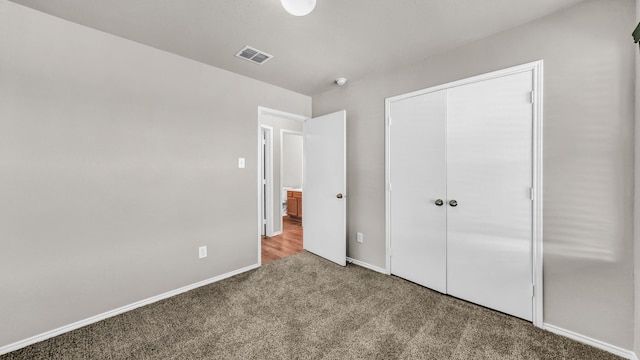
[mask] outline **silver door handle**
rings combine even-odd
[[[442,206],[444,203],[442,199],[438,199],[435,201],[435,205],[438,206]]]
[[[342,193],[338,193],[336,196],[336,198],[341,199],[344,197]]]
[[[449,200],[449,205],[452,207],[456,207],[458,205],[456,200],[451,200],[450,202]]]

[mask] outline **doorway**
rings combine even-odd
[[[282,213],[280,219],[283,223],[287,220],[302,222],[302,199],[303,177],[303,135],[302,131],[296,131],[285,129],[280,129],[280,169],[281,192],[280,201],[282,205]],[[284,233],[286,228],[282,227]]]
[[[303,157],[302,141],[304,117],[261,107],[258,116],[260,133],[259,138],[259,195],[260,199],[259,214],[260,229],[259,246],[259,263],[263,264],[289,256],[303,251],[302,200]]]
[[[295,131],[302,132],[304,150],[303,163],[303,184],[299,191],[287,190],[287,215],[296,217],[301,223],[300,235],[304,234],[304,242],[300,239],[303,246],[298,246],[295,251],[303,249],[315,254],[342,266],[346,266],[346,200],[348,195],[346,189],[346,111],[342,110],[314,118],[310,118],[265,108],[258,107],[258,159],[263,159],[264,147],[260,136],[263,125],[272,126],[273,134],[277,134],[283,123]],[[280,137],[275,136],[273,141],[274,167],[271,200],[274,206],[265,210],[260,199],[270,191],[264,189],[260,175],[263,167],[262,161],[258,161],[258,265],[263,264],[263,238],[261,234],[263,214],[272,211],[275,215],[282,211],[281,203],[273,200],[273,195],[282,192],[280,153]],[[267,238],[281,236],[284,226],[275,221],[271,221],[274,236],[267,234]],[[267,218],[267,232],[270,226]]]

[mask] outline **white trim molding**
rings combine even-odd
[[[260,153],[258,158],[259,170],[259,175],[261,202],[264,200],[264,209],[266,209],[263,215],[262,210],[263,206],[260,204],[260,220],[265,220],[265,235],[269,237],[275,236],[274,229],[274,224],[275,220],[273,212],[274,205],[273,182],[273,137],[274,127],[262,124],[260,126],[261,132],[259,141],[262,142],[264,133],[266,144],[260,146]],[[263,195],[262,177],[263,165],[265,170],[264,178],[265,182],[264,187],[264,193]],[[265,149],[263,154],[263,148]]]
[[[349,263],[374,271],[387,275],[389,275],[386,269],[373,265],[367,263],[359,260],[348,257],[347,258],[346,260],[348,264]]]
[[[638,360],[637,356],[633,351],[624,349],[611,344],[606,343],[602,341],[591,338],[584,335],[573,332],[547,323],[543,323],[543,329],[558,335],[560,335],[571,339],[597,348],[627,359],[634,360]]]
[[[532,226],[532,280],[534,291],[532,310],[532,323],[538,327],[543,327],[543,191],[543,60],[536,61],[451,82],[404,94],[386,98],[385,103],[385,201],[386,273],[391,274],[391,219],[390,206],[391,196],[390,151],[391,147],[390,140],[391,125],[390,108],[393,102],[459,86],[525,72],[532,72],[533,89],[531,100],[533,104],[533,162],[532,166],[533,174],[532,185],[533,189]]]
[[[198,282],[170,291],[127,305],[63,326],[10,344],[0,347],[0,355],[2,355],[51,338],[103,320],[135,309],[144,306],[169,298],[194,289],[220,281],[245,272],[258,268],[259,264],[254,264],[249,266]]]
[[[305,116],[304,116],[286,112],[265,107],[261,106],[258,106],[258,112],[259,116],[264,114],[265,115],[270,115],[278,117],[280,117],[303,122],[308,119],[310,118]]]
[[[532,274],[534,287],[533,310],[533,324],[538,327],[543,326],[543,231],[543,129],[543,61],[541,60],[525,65],[533,70],[533,92],[532,96],[533,106],[533,169],[532,176],[534,193],[532,214],[533,218],[532,249]]]

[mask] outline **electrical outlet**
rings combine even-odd
[[[203,246],[199,247],[199,258],[201,259],[207,257],[207,246]]]
[[[363,233],[359,232],[357,232],[357,237],[356,239],[357,243],[363,243]]]

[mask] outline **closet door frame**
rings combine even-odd
[[[533,177],[532,206],[532,268],[533,324],[537,327],[543,328],[543,191],[543,95],[543,59],[528,63],[472,77],[428,88],[396,96],[385,98],[385,184],[386,252],[386,273],[390,275],[391,263],[391,229],[390,202],[392,187],[390,169],[390,131],[393,125],[393,120],[390,116],[391,103],[404,99],[432,92],[449,89],[455,87],[502,77],[523,72],[532,72],[533,90],[531,97],[533,105],[532,123],[533,137],[532,141],[533,147],[532,171]]]

